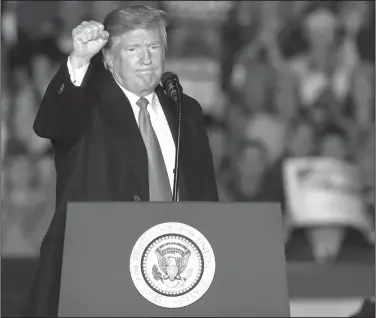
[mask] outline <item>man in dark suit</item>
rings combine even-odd
[[[133,5],[121,8],[110,13],[102,24],[94,21],[84,22],[74,29],[72,33],[74,48],[68,59],[60,68],[47,89],[34,123],[34,131],[41,137],[50,139],[54,148],[57,179],[55,214],[42,244],[40,265],[30,295],[26,312],[27,316],[57,316],[66,213],[67,202],[78,201],[171,201],[175,152],[177,117],[176,105],[159,84],[162,73],[166,47],[166,21],[164,12],[140,5]],[[179,201],[217,201],[218,197],[211,152],[206,134],[202,109],[197,100],[182,94],[181,156],[179,189],[178,194]]]

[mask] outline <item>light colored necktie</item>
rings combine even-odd
[[[139,127],[145,146],[147,150],[148,158],[149,185],[150,201],[172,201],[172,193],[166,168],[161,149],[150,119],[150,115],[147,109],[149,101],[145,98],[141,98],[135,103],[139,106],[140,110],[138,118],[139,122]]]

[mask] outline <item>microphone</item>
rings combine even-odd
[[[178,76],[175,74],[171,72],[164,72],[161,78],[161,82],[163,86],[165,93],[170,97],[176,102],[177,102],[178,96],[177,97],[178,92],[178,88],[180,92],[182,92],[182,88],[179,82]]]
[[[178,196],[180,168],[180,151],[181,129],[182,117],[181,104],[181,100],[182,88],[179,82],[178,76],[176,74],[169,72],[165,72],[161,78],[161,82],[163,86],[165,93],[175,101],[177,105],[177,120],[176,143],[175,162],[174,175],[173,192],[172,201],[178,201],[177,195]]]

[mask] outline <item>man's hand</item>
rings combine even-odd
[[[109,37],[109,33],[104,30],[104,26],[100,23],[95,21],[89,21],[91,22],[84,21],[72,31],[73,47],[73,51],[69,57],[72,64],[73,68],[79,68],[89,63],[92,57],[100,51],[104,47],[107,42]]]

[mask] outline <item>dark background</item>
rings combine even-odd
[[[288,223],[289,212],[285,204],[286,191],[282,171],[283,162],[289,157],[333,157],[352,164],[358,169],[361,177],[361,194],[367,218],[374,229],[374,145],[374,70],[375,66],[374,53],[374,1],[202,1],[141,1],[147,4],[163,9],[169,13],[167,68],[178,74],[185,92],[196,98],[203,106],[216,169],[221,201],[281,201],[286,225],[286,254],[289,265],[290,297],[363,297],[374,281],[374,244],[365,238],[373,233],[363,232],[352,226],[307,226],[300,228]],[[83,20],[103,20],[106,13],[122,4],[138,1],[2,1],[1,99],[2,117],[1,133],[2,179],[2,313],[7,316],[18,314],[20,305],[30,285],[38,260],[38,250],[54,210],[55,174],[50,143],[39,138],[32,131],[33,120],[46,87],[59,66],[71,52],[71,30]],[[327,251],[320,249],[321,245],[333,247]],[[244,145],[247,140],[253,143]]]

